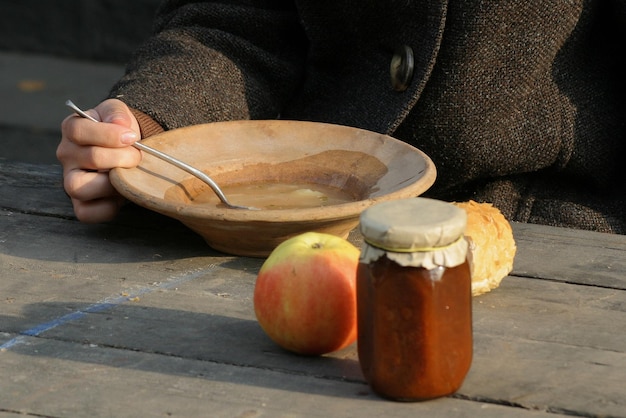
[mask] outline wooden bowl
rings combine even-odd
[[[334,188],[349,196],[351,201],[325,206],[285,209],[244,210],[227,208],[214,197],[214,204],[197,204],[198,196],[214,195],[209,186],[188,173],[144,152],[140,166],[131,169],[115,168],[110,175],[113,185],[121,194],[134,203],[178,220],[202,236],[210,247],[225,253],[247,256],[265,257],[282,241],[304,232],[313,231],[334,234],[345,238],[358,223],[360,212],[377,202],[419,196],[435,182],[436,170],[430,158],[418,149],[389,136],[351,127],[313,122],[265,120],[261,121],[234,121],[197,125],[169,131],[143,140],[146,144],[171,155],[203,171],[218,183],[231,203],[244,204],[228,196],[227,187],[238,184],[302,183]]]

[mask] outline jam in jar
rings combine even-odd
[[[413,198],[385,202],[372,206],[363,212],[360,219],[360,228],[364,241],[357,273],[358,353],[360,365],[365,378],[373,390],[381,396],[395,400],[414,401],[446,396],[458,390],[464,380],[472,362],[472,304],[470,268],[467,259],[468,245],[464,238],[466,212],[449,203],[425,198]]]

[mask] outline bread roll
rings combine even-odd
[[[466,210],[468,216],[465,236],[469,243],[470,260],[472,279],[472,295],[476,296],[490,291],[498,287],[503,278],[512,271],[516,250],[516,246],[510,224],[498,209],[487,203],[478,203],[471,200],[467,202],[457,202],[453,204]]]

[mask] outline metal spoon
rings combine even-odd
[[[193,175],[204,182],[209,185],[224,205],[230,208],[239,209],[258,210],[258,208],[246,206],[236,205],[230,203],[216,182],[207,175],[201,171],[169,155],[155,149],[140,142],[135,142],[133,146],[167,162]],[[65,104],[81,117],[86,118],[95,122],[100,122],[89,115],[74,104],[71,100],[67,100]]]

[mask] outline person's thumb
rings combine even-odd
[[[99,114],[103,122],[115,124],[128,128],[135,129],[137,127],[135,118],[125,103],[117,99],[108,99],[100,103],[96,108],[96,110]]]

